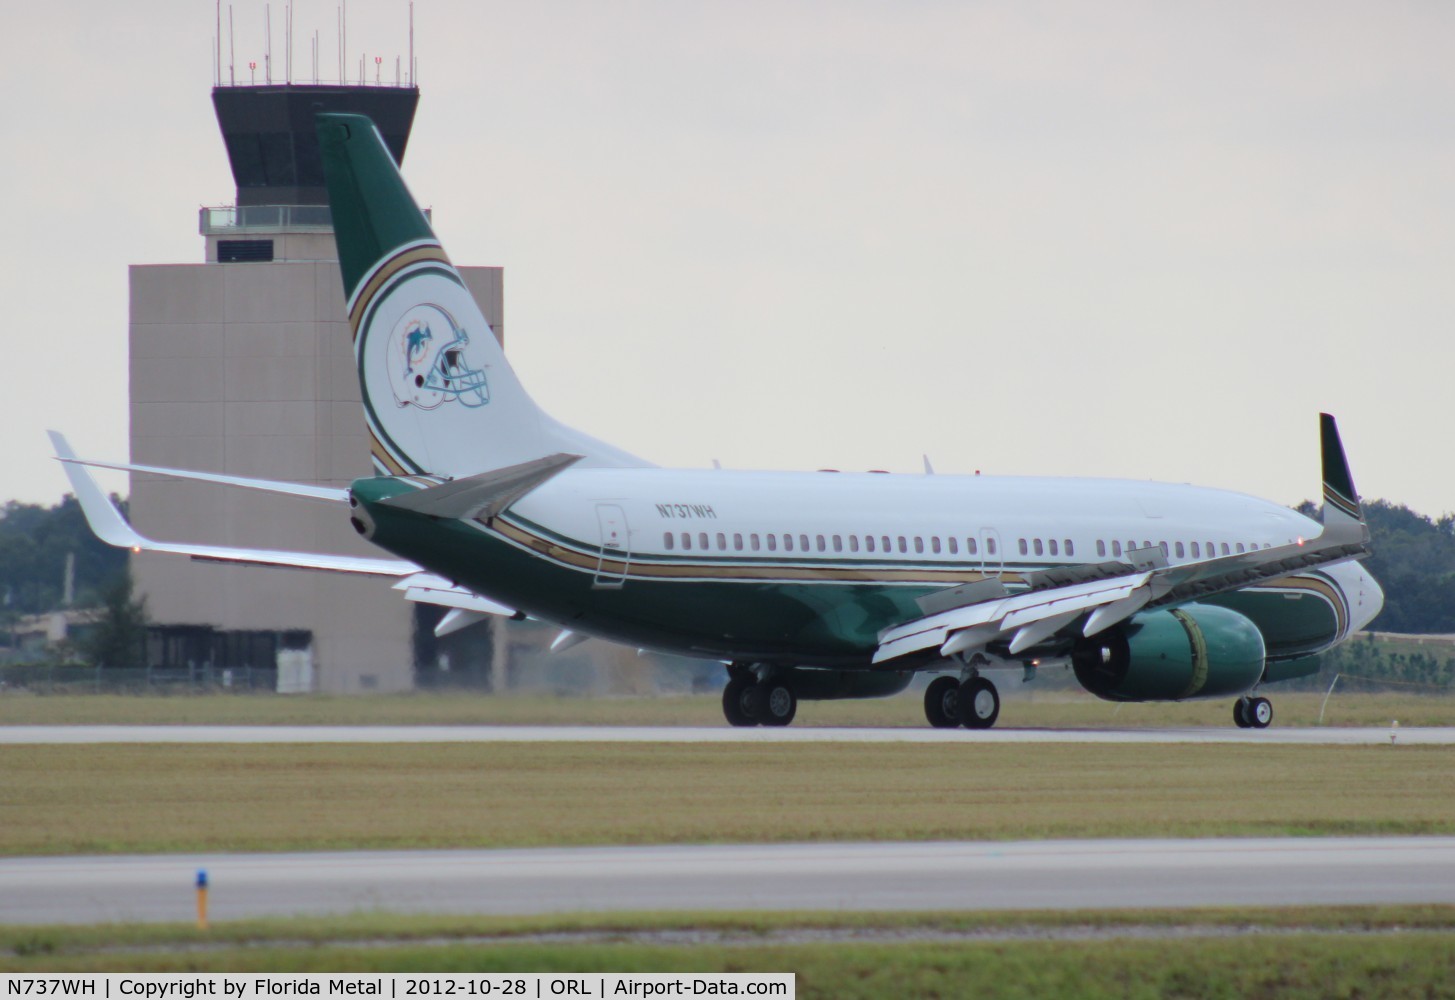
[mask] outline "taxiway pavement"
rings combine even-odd
[[[515,914],[665,910],[959,910],[1157,908],[1226,906],[1455,903],[1455,837],[1352,837],[815,844],[522,849],[500,850],[22,858],[0,859],[0,924],[184,921],[195,919],[194,882],[197,870],[208,871],[213,920],[373,911],[454,914]]]
[[[1455,745],[1455,727],[1272,728],[1264,730],[1241,730],[1232,726],[1147,729],[1037,729],[945,730],[922,727],[870,728],[790,727],[555,726],[211,726],[173,725],[157,726],[84,725],[78,726],[0,726],[0,745],[139,743],[424,743],[481,742],[742,743],[1028,743],[1340,745],[1374,745],[1395,742],[1402,745]]]

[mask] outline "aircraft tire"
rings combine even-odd
[[[729,680],[723,691],[723,711],[728,724],[737,727],[749,727],[759,724],[752,711],[754,706],[757,684],[751,677],[737,677]]]
[[[959,703],[962,721],[965,728],[980,729],[988,729],[994,726],[1000,710],[1000,701],[998,692],[993,684],[984,677],[974,677],[961,684],[959,691]]]
[[[1234,705],[1233,710],[1233,715],[1235,723],[1238,727],[1243,729],[1250,728],[1252,724],[1249,720],[1247,710],[1249,703],[1249,699],[1245,697],[1237,700]]]
[[[927,720],[933,728],[954,728],[960,726],[959,697],[960,683],[954,676],[940,676],[930,683],[925,692],[924,707]]]
[[[1260,697],[1251,700],[1246,709],[1246,716],[1252,728],[1266,729],[1271,723],[1273,716],[1273,708],[1268,699]]]
[[[787,726],[793,721],[798,705],[798,698],[789,685],[781,681],[760,682],[757,687],[761,697],[761,709],[756,713],[761,724],[767,726]]]

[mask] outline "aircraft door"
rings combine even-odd
[[[982,528],[978,533],[980,553],[980,557],[984,574],[989,577],[999,577],[1003,571],[1004,555],[999,532],[992,528]]]
[[[593,585],[594,589],[618,589],[622,587],[629,568],[630,556],[629,528],[623,508],[619,504],[607,503],[597,503],[596,508],[601,540],[601,552]]]

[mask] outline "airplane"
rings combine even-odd
[[[1383,607],[1382,589],[1358,561],[1371,554],[1369,533],[1333,416],[1320,414],[1323,502],[1318,521],[1253,496],[1217,489],[1139,481],[928,474],[792,472],[661,468],[552,419],[530,398],[410,192],[372,121],[360,115],[319,114],[317,126],[375,471],[346,489],[77,458],[65,439],[52,431],[53,444],[94,532],[111,545],[225,561],[391,577],[407,599],[450,608],[436,631],[442,635],[494,615],[537,619],[560,628],[553,650],[593,638],[725,663],[722,711],[731,726],[789,725],[801,701],[888,696],[903,691],[920,672],[939,674],[925,689],[925,717],[934,727],[990,728],[1000,716],[1000,692],[987,673],[1068,668],[1091,694],[1117,703],[1232,697],[1236,726],[1266,728],[1274,715],[1262,686],[1315,673],[1320,655],[1369,623]],[[173,543],[142,537],[107,500],[84,466],[153,473],[330,501],[387,559]]]

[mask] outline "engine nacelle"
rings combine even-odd
[[[1190,604],[1179,608],[1140,613],[1121,624],[1096,635],[1078,640],[1070,656],[1076,678],[1088,691],[1105,700],[1126,702],[1179,700],[1243,695],[1261,680],[1265,666],[1264,636],[1250,619],[1234,611],[1211,605]]]

